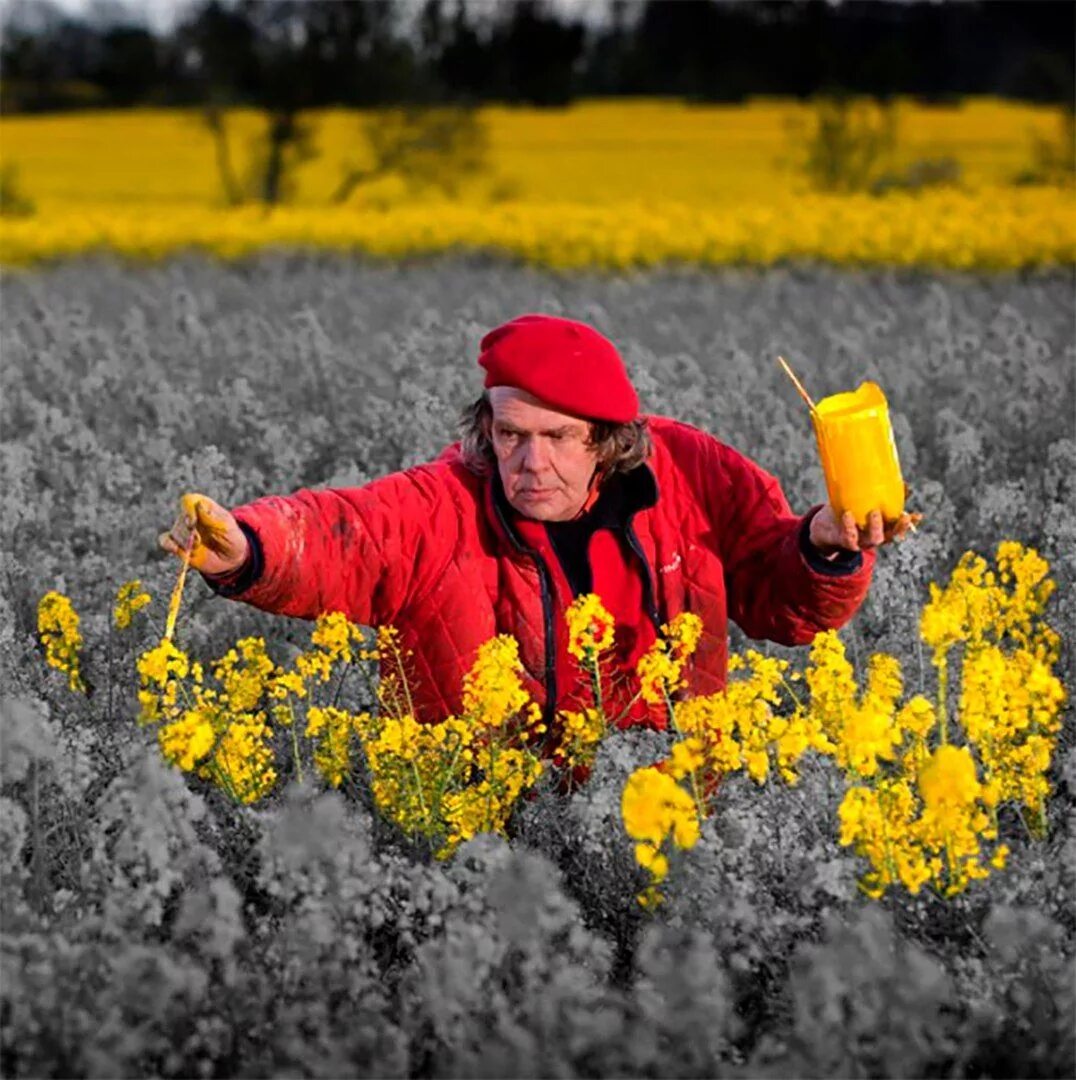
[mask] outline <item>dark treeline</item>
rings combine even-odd
[[[985,93],[1045,102],[1071,102],[1074,94],[1076,6],[1066,0],[957,0],[921,3],[860,0],[835,5],[819,0],[612,0],[598,26],[571,20],[540,0],[474,4],[452,0],[427,0],[418,6],[385,0],[200,0],[188,7],[170,32],[158,34],[122,18],[75,19],[41,0],[12,0],[4,10],[0,104],[6,112],[142,105],[244,104],[293,109],[332,105],[493,101],[556,106],[581,96],[670,95],[699,101],[736,102],[750,95],[907,94],[934,101]]]

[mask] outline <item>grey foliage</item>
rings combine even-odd
[[[928,581],[944,579],[961,551],[1019,538],[1049,558],[1063,599],[1050,613],[1070,661],[1076,572],[1073,296],[1071,273],[983,277],[797,267],[568,277],[476,259],[377,264],[293,252],[223,266],[194,255],[138,269],[101,258],[8,277],[0,301],[0,669],[6,697],[0,704],[0,1068],[6,1075],[371,1076],[1071,1075],[1075,764],[1069,721],[1060,743],[1048,840],[1034,846],[1011,824],[1011,869],[952,902],[895,896],[878,905],[855,894],[855,867],[834,839],[836,795],[825,772],[806,768],[797,788],[727,780],[698,846],[673,863],[664,909],[646,916],[633,901],[642,881],[619,820],[620,789],[631,768],[662,756],[666,735],[639,731],[608,740],[586,786],[566,796],[544,789],[513,818],[510,841],[479,836],[444,865],[405,843],[371,813],[367,796],[289,785],[266,806],[238,809],[195,780],[164,768],[133,722],[131,659],[159,633],[175,567],[154,548],[182,490],[202,490],[228,505],[306,485],[355,484],[434,455],[453,438],[457,412],[478,393],[477,343],[488,328],[526,310],[590,320],[621,347],[646,407],[714,432],[776,474],[797,511],[825,497],[808,417],[774,361],[785,355],[816,397],[877,379],[887,391],[913,508],[926,514],[916,538],[881,554],[869,598],[845,637],[859,663],[878,648],[899,656],[912,693],[931,675],[914,641]],[[196,582],[180,619],[186,648],[213,656],[239,637],[262,632],[282,659],[308,628],[217,600]],[[36,600],[51,587],[68,591],[82,615],[91,698],[76,698],[45,668],[33,637]],[[108,631],[108,609],[119,582],[140,576],[158,603],[125,638]]]

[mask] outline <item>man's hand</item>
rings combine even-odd
[[[922,514],[902,513],[896,521],[884,522],[880,511],[872,511],[868,516],[868,522],[865,528],[857,527],[853,513],[847,510],[839,521],[831,505],[827,504],[810,520],[809,540],[825,556],[833,555],[840,550],[859,551],[879,546],[894,540],[900,540],[922,520]]]
[[[193,533],[194,543],[191,553],[191,565],[200,572],[211,575],[223,575],[238,569],[245,563],[249,553],[249,542],[231,513],[207,496],[195,493],[186,493],[181,497],[179,513],[170,531],[160,534],[158,541],[161,548],[181,558]]]

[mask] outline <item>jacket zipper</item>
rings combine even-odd
[[[656,632],[660,633],[661,620],[656,605],[656,593],[653,580],[651,567],[635,531],[633,523],[630,519],[625,528],[625,533],[630,547],[641,563],[644,571],[644,600],[646,605],[647,613],[653,624]]]
[[[547,564],[538,552],[522,544],[507,523],[498,500],[494,496],[493,503],[498,519],[515,548],[532,559],[539,574],[544,621],[545,651],[545,673],[546,703],[544,719],[550,730],[555,713],[557,697],[556,668],[556,648],[551,575]]]
[[[630,546],[642,564],[644,572],[644,589],[647,612],[660,639],[661,629],[660,617],[657,610],[655,598],[655,591],[651,567],[635,531],[633,522],[629,520],[625,531]],[[668,723],[671,727],[674,722],[674,715],[670,703],[668,707]]]

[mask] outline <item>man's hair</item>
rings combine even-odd
[[[606,472],[628,472],[645,462],[651,451],[651,440],[645,419],[639,419],[626,423],[619,423],[604,421],[590,421],[589,445],[596,447],[599,467]],[[459,424],[462,461],[471,471],[479,475],[489,475],[496,461],[492,440],[492,426],[493,412],[488,393],[483,393],[481,397],[463,410]]]

